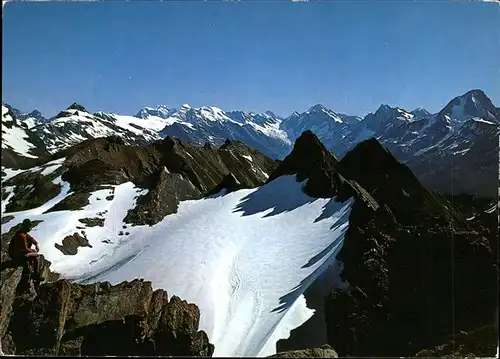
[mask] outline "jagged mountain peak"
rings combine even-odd
[[[389,167],[398,162],[397,161],[387,148],[381,145],[379,141],[373,137],[359,143],[342,158],[341,162],[345,163],[350,162],[355,162],[359,164],[355,166],[361,166],[359,171],[366,171],[366,166],[382,169],[388,166]]]
[[[312,131],[308,130],[302,133],[297,139],[290,154],[281,163],[289,170],[296,171],[300,171],[304,169],[311,170],[309,169],[329,168],[334,166],[338,161],[334,154],[328,151],[326,148],[316,135]]]
[[[76,102],[72,103],[67,109],[68,110],[75,110],[84,112],[88,112],[84,107]]]
[[[318,104],[311,106],[308,110],[308,112],[315,112],[322,111],[326,111],[327,109],[324,105],[320,104]]]
[[[378,117],[387,118],[393,117],[393,116],[399,119],[408,120],[412,120],[413,118],[413,114],[401,108],[397,107],[393,107],[389,105],[385,104],[381,104],[375,113],[369,115],[374,115]]]
[[[466,226],[463,218],[454,211],[444,198],[422,185],[410,168],[398,161],[384,145],[380,144],[374,137],[361,142],[353,149],[346,154],[338,164],[337,168],[345,177],[357,182],[374,197],[379,204],[386,204],[391,208],[398,208],[398,212],[394,214],[400,223],[404,223],[408,214],[412,212],[415,207],[425,208],[424,212],[444,214],[448,218],[452,217]]]
[[[39,110],[36,109],[27,114],[28,117],[40,118],[44,118],[42,114]]]
[[[491,121],[498,122],[500,121],[498,111],[489,98],[481,89],[473,89],[462,95],[458,96],[453,99],[440,111],[439,116],[444,118],[446,116],[450,117],[451,119],[459,122],[463,122],[474,117],[479,117]]]
[[[329,153],[316,135],[312,131],[308,130],[302,133],[297,139],[293,148],[291,155],[296,154],[305,155],[306,153],[311,156],[311,160],[312,160],[320,155],[324,155],[325,153]]]
[[[317,197],[330,197],[336,194],[338,178],[338,174],[335,169],[338,159],[330,152],[326,148],[312,131],[307,130],[303,132],[297,139],[291,152],[279,165],[277,169],[271,175],[268,181],[269,182],[281,176],[295,174],[299,182],[308,179],[305,190],[312,196]]]
[[[277,116],[274,112],[270,110],[266,110],[263,114],[264,115],[266,115],[272,118],[279,118],[279,116]]]
[[[410,112],[411,114],[418,118],[426,118],[432,115],[431,113],[424,108],[422,107],[420,107],[415,109]]]
[[[145,119],[149,117],[149,116],[153,116],[165,119],[171,116],[176,110],[164,105],[158,105],[154,107],[145,107],[138,111],[134,116],[135,117]]]
[[[377,110],[376,109],[375,114],[385,113],[390,111],[394,111],[396,109],[386,104],[381,104]]]

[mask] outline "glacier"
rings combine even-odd
[[[215,347],[214,356],[267,356],[275,353],[277,340],[288,337],[291,329],[299,326],[312,316],[313,310],[307,308],[303,293],[324,270],[334,263],[348,227],[353,198],[342,203],[335,200],[310,198],[302,192],[303,185],[293,175],[281,177],[261,187],[228,193],[223,192],[207,198],[180,202],[178,213],[167,216],[155,226],[129,226],[122,222],[128,210],[134,207],[137,197],[146,192],[130,182],[97,191],[91,194],[88,205],[81,210],[44,213],[49,205],[22,212],[8,213],[15,218],[2,226],[2,234],[26,218],[43,221],[30,233],[40,242],[40,251],[52,264],[52,270],[71,280],[81,283],[108,281],[114,284],[139,277],[152,282],[154,289],[166,289],[169,295],[176,295],[200,307],[200,330],[205,330]],[[92,247],[80,247],[74,256],[63,255],[54,245],[84,226],[78,219],[88,217],[96,217],[105,212],[104,227],[85,227],[85,233]],[[64,185],[61,194],[50,201],[50,206],[70,194],[69,185],[59,178],[54,181]],[[115,194],[112,200],[103,199],[110,194]],[[118,235],[121,230],[127,235]]]

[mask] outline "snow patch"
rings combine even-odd
[[[14,177],[20,173],[24,172],[26,170],[17,170],[4,167],[2,167],[2,172],[6,174],[3,176],[2,177],[2,182],[4,182]]]
[[[28,141],[27,142],[28,136],[24,129],[17,126],[12,126],[10,129],[3,125],[2,132],[2,148],[10,149],[22,156],[32,158],[37,158],[36,156],[29,154],[30,150],[36,147]],[[11,117],[8,114],[7,117]]]
[[[7,197],[1,201],[1,212],[3,215],[6,211],[6,207],[10,202],[10,200],[14,195],[15,186],[5,186],[7,187],[3,187],[3,188],[7,194]]]

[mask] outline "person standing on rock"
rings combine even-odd
[[[39,249],[38,242],[28,233],[31,228],[31,222],[29,219],[25,219],[22,223],[20,228],[13,237],[9,245],[9,254],[14,262],[19,265],[26,266],[30,274],[34,276],[35,286],[38,286],[41,280],[40,275],[38,272],[39,267],[38,258],[38,253]],[[34,245],[35,249],[30,248]]]

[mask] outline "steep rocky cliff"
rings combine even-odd
[[[63,279],[42,284],[37,294],[22,284],[22,267],[6,268],[2,265],[1,280],[2,285],[1,292],[2,306],[0,317],[2,348],[4,354],[29,355],[63,355],[72,356],[101,355],[211,356],[214,349],[205,332],[198,330],[200,312],[196,305],[188,303],[175,296],[169,299],[167,293],[162,290],[153,291],[150,282],[139,280],[124,282],[114,286],[106,282],[89,285],[78,285]]]
[[[391,154],[374,140],[368,140],[359,145],[339,162],[338,169],[344,176],[361,184],[390,216],[381,216],[379,211],[365,211],[359,206],[354,206],[350,216],[350,225],[338,258],[344,264],[341,276],[349,285],[347,289],[334,292],[326,298],[325,306],[329,343],[343,356],[412,356],[422,350],[444,344],[461,331],[467,332],[492,325],[497,334],[498,279],[497,254],[492,248],[498,248],[498,233],[475,228],[442,196],[422,186],[407,167],[398,163]],[[488,336],[482,336],[482,345],[476,345],[474,355],[491,356],[496,351],[497,341]]]

